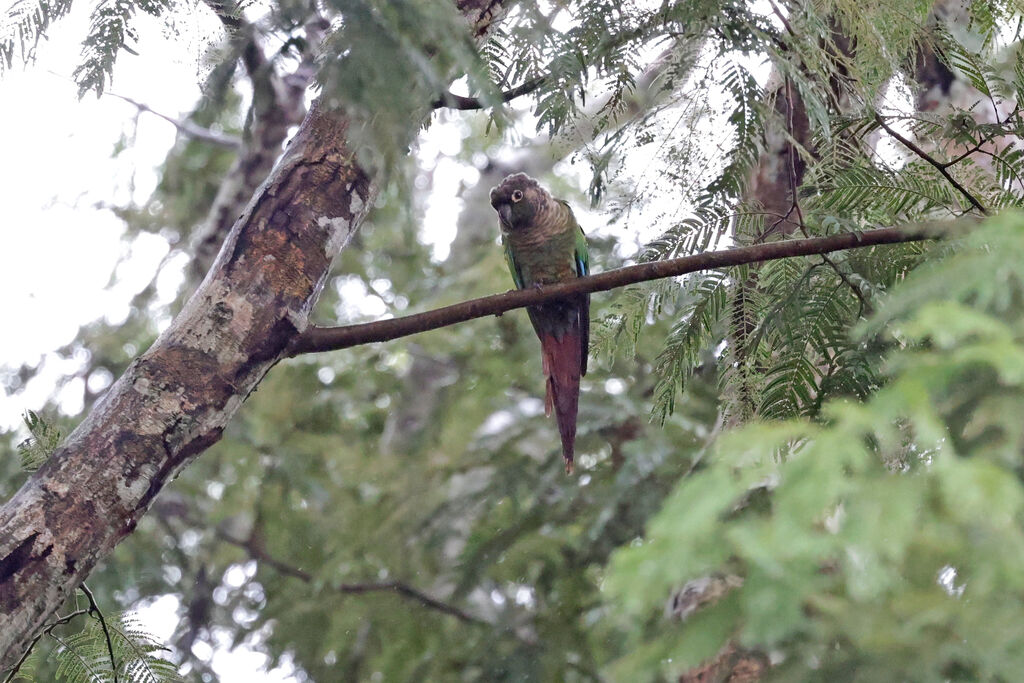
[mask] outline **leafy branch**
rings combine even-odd
[[[21,657],[12,668],[4,680],[4,683],[12,683],[17,676],[19,671],[32,653],[37,643],[46,635],[52,635],[52,631],[57,627],[68,623],[78,617],[89,613],[89,609],[79,609],[55,620],[43,629],[32,641]]]
[[[634,265],[554,285],[522,290],[517,290],[475,299],[417,314],[375,322],[339,327],[310,327],[295,338],[288,355],[292,357],[304,354],[336,350],[373,342],[386,341],[490,315],[499,315],[511,310],[539,304],[572,295],[605,291],[641,282],[684,275],[705,270],[867,247],[933,239],[938,236],[934,230],[924,229],[883,228],[864,232],[851,232],[816,238],[780,241]]]
[[[948,168],[954,164],[959,158],[949,163],[940,162],[922,149],[911,140],[902,135],[890,126],[877,112],[874,117],[876,122],[892,137],[898,141],[920,158],[932,166],[959,192],[967,199],[969,203],[986,216],[989,212],[976,197],[972,194],[949,173]]]
[[[134,619],[121,614],[109,619],[104,615],[92,591],[83,583],[78,587],[88,601],[88,607],[78,609],[49,623],[35,637],[4,678],[4,683],[11,683],[19,678],[26,678],[27,665],[38,644],[44,637],[51,637],[59,647],[56,656],[58,663],[57,678],[69,681],[109,681],[116,683],[122,679],[121,673],[131,681],[167,681],[180,680],[173,663],[152,655],[157,651],[167,649],[155,643],[150,635],[140,628]],[[68,624],[79,616],[91,616],[95,621],[86,624],[78,634],[62,637],[53,632],[56,628]],[[109,660],[108,670],[103,660]]]
[[[57,448],[63,437],[61,431],[47,422],[32,410],[27,410],[22,418],[30,436],[17,445],[21,460],[21,468],[27,472],[33,472],[41,467]]]

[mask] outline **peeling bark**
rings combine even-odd
[[[209,273],[179,315],[146,353],[137,358],[60,448],[0,510],[0,668],[10,667],[67,597],[116,544],[130,534],[162,488],[203,451],[218,440],[226,424],[307,323],[332,262],[358,228],[375,197],[374,180],[357,165],[345,141],[349,122],[342,112],[314,105],[270,176],[236,222]],[[458,7],[471,19],[476,33],[484,32],[501,10],[501,0],[458,0]]]

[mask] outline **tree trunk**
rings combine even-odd
[[[0,670],[11,666],[55,611],[117,543],[130,534],[162,488],[203,451],[218,440],[226,424],[272,366],[283,357],[291,340],[308,325],[308,318],[334,259],[358,228],[375,198],[374,180],[357,165],[345,139],[349,122],[342,112],[314,105],[271,175],[236,222],[210,272],[179,315],[146,353],[138,357],[59,449],[0,510]],[[502,0],[457,0],[456,4],[481,35],[501,12]]]

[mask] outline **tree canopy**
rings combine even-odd
[[[1017,2],[798,2],[573,0],[545,3],[348,0],[251,4],[102,1],[95,8],[75,77],[86,97],[107,91],[120,52],[141,50],[137,14],[157,16],[173,32],[190,18],[215,16],[223,29],[204,61],[203,98],[176,122],[179,134],[148,202],[118,206],[126,242],[156,234],[172,248],[161,269],[184,273],[177,300],[161,304],[152,285],[140,290],[123,324],[92,323],[61,354],[86,358],[73,377],[121,377],[110,389],[85,381],[83,415],[63,415],[53,405],[28,414],[27,430],[0,439],[0,608],[23,632],[0,662],[35,680],[216,680],[210,652],[243,643],[294,669],[296,680],[1013,680],[1021,667],[1024,489],[1020,419],[1024,390],[1024,155],[1022,18]],[[572,204],[587,232],[594,272],[746,247],[749,260],[694,261],[671,277],[663,265],[593,298],[590,371],[582,383],[575,477],[563,473],[556,428],[544,415],[539,345],[522,310],[484,316],[419,334],[351,345],[333,328],[428,311],[510,288],[487,190],[515,171],[525,171]],[[1,69],[20,68],[72,2],[20,0],[9,9],[0,40]],[[119,522],[95,546],[41,550],[47,528],[59,537],[95,499]],[[65,469],[86,454],[109,454],[127,502],[90,492]],[[176,599],[178,625],[169,643],[156,643],[130,611],[162,595]],[[66,519],[22,522],[39,489],[69,504]],[[17,395],[40,368],[8,366],[0,374],[6,392]],[[68,576],[18,590],[60,551]],[[441,206],[451,243],[426,228]]]

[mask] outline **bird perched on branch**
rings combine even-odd
[[[520,289],[562,282],[589,274],[589,258],[585,237],[568,204],[553,197],[532,178],[521,172],[507,177],[490,192],[490,203],[498,214],[506,259],[516,286]],[[586,374],[589,339],[589,294],[583,294],[526,308],[530,319],[541,342],[543,371],[546,379],[545,411],[548,416],[554,410],[560,433],[566,472],[571,473],[573,469],[580,377]]]

